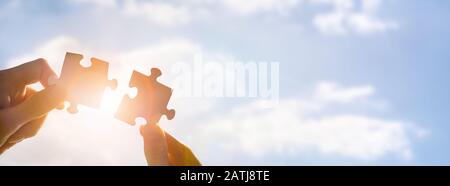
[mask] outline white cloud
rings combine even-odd
[[[189,23],[191,14],[189,9],[185,7],[181,6],[177,6],[172,4],[159,2],[145,2],[132,0],[128,0],[124,2],[123,13],[130,16],[142,16],[151,22],[162,25],[170,26]]]
[[[289,13],[295,6],[299,4],[300,0],[247,0],[243,1],[237,0],[222,0],[216,1],[200,0],[182,1],[177,3],[166,1],[147,1],[131,0],[117,1],[115,0],[101,1],[69,0],[72,2],[93,5],[94,7],[105,8],[112,8],[112,10],[119,12],[128,17],[140,17],[145,19],[151,23],[162,26],[177,26],[189,24],[193,20],[198,20],[207,19],[216,14],[216,16],[225,10],[230,10],[231,13],[240,16],[249,16],[261,13],[275,13],[284,15]]]
[[[102,8],[111,8],[111,12],[118,12],[127,17],[143,18],[149,22],[161,26],[175,26],[186,25],[194,21],[203,20],[217,20],[222,14],[229,16],[228,12],[235,16],[255,17],[263,15],[288,15],[302,4],[303,0],[219,0],[215,1],[201,0],[182,1],[177,3],[164,1],[144,1],[132,0],[116,1],[114,0],[102,1],[70,0],[71,2],[86,3]],[[340,35],[352,32],[359,34],[369,34],[387,31],[398,28],[398,24],[393,21],[380,19],[377,15],[378,10],[383,4],[383,0],[308,0],[309,3],[333,7],[332,11],[314,15],[313,22],[314,26],[322,33],[332,35]]]
[[[382,21],[375,18],[371,16],[369,16],[363,13],[357,13],[352,15],[351,15],[348,20],[348,25],[353,28],[354,28],[355,32],[365,34],[367,34],[379,32],[384,32],[388,30],[394,29],[398,28],[397,23],[390,21]]]
[[[199,131],[193,143],[203,158],[219,154],[223,157],[238,157],[244,155],[248,158],[244,161],[249,164],[257,164],[257,159],[267,157],[284,157],[273,164],[279,164],[289,157],[294,157],[298,160],[302,160],[302,154],[316,153],[322,157],[340,157],[363,161],[374,161],[389,156],[409,161],[414,155],[412,147],[414,140],[427,134],[426,130],[417,127],[409,122],[398,120],[385,119],[362,114],[356,114],[342,110],[335,113],[325,112],[325,109],[332,110],[334,105],[329,103],[325,104],[315,99],[323,97],[323,83],[310,98],[298,99],[282,99],[277,107],[271,108],[264,107],[265,103],[261,101],[257,101],[244,105],[239,106],[213,120],[204,122],[194,129]],[[332,96],[332,100],[341,101],[348,106],[359,103],[349,101],[358,98],[367,98],[374,90],[370,85],[361,87],[337,88],[326,89],[326,95],[339,95],[336,97]],[[231,164],[239,160],[222,159],[218,158],[212,164]],[[337,84],[330,87],[339,87]],[[216,151],[210,152],[210,148]]]
[[[315,16],[313,21],[315,26],[324,34],[339,35],[345,34],[349,32],[354,32],[360,34],[370,34],[379,32],[383,32],[394,29],[398,27],[397,23],[393,21],[382,20],[376,17],[376,12],[382,4],[383,0],[311,0],[312,3],[319,4],[332,5],[333,9],[331,12],[319,14]],[[356,2],[361,2],[361,8],[357,10]]]
[[[184,4],[177,5],[166,1],[150,1],[128,0],[119,1],[117,0],[96,0],[92,1],[88,0],[67,0],[72,3],[85,4],[90,6],[97,10],[97,8],[107,9],[111,14],[118,13],[126,17],[131,17],[142,18],[152,24],[162,26],[173,26],[182,25],[186,24],[190,22],[193,11]]]
[[[317,99],[321,101],[330,102],[348,103],[362,98],[363,99],[374,94],[375,91],[374,87],[369,85],[356,87],[346,88],[342,87],[335,83],[331,82],[321,82],[317,85],[316,98]]]
[[[170,39],[164,39],[156,43],[149,45],[141,47],[136,48],[131,50],[120,53],[118,57],[118,60],[124,63],[131,61],[135,62],[133,63],[149,64],[157,62],[162,64],[169,63],[184,61],[192,59],[193,55],[202,51],[202,48],[197,44],[185,39],[177,38]]]
[[[116,0],[68,0],[74,3],[89,3],[95,5],[97,7],[103,8],[107,8],[116,7],[117,5],[117,4]]]
[[[245,1],[239,0],[222,0],[223,4],[229,9],[241,15],[248,15],[267,12],[276,12],[282,14],[286,14],[293,8],[298,5],[300,1],[298,0],[243,0]]]
[[[66,36],[58,36],[51,39],[46,42],[41,44],[41,46],[25,54],[11,59],[6,62],[7,67],[13,67],[32,60],[39,58],[45,58],[49,64],[58,75],[62,67],[62,63],[64,59],[66,52],[71,52],[82,53],[87,50],[81,46],[77,40],[71,37]],[[39,84],[35,84],[31,87],[38,89],[42,88]]]

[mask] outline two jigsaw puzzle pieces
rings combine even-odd
[[[77,106],[80,104],[95,108],[99,108],[104,91],[107,86],[114,90],[117,86],[117,80],[108,80],[108,70],[109,66],[108,62],[95,58],[91,58],[91,67],[83,67],[80,63],[83,58],[81,54],[67,52],[64,61],[59,80],[56,83],[66,89],[67,93],[67,100],[70,104],[67,110],[71,113],[75,113],[78,111]]]
[[[95,108],[99,108],[105,88],[109,87],[114,90],[117,86],[117,80],[108,80],[108,70],[109,66],[108,62],[95,58],[91,58],[91,67],[83,67],[80,63],[83,58],[81,54],[67,52],[65,57],[63,66],[61,71],[61,75],[56,84],[65,88],[67,93],[67,100],[70,104],[67,110],[71,113],[75,113],[78,111],[77,107],[79,104]],[[148,123],[157,123],[163,114],[170,120],[174,117],[176,111],[167,109],[168,103],[172,94],[172,89],[158,82],[157,78],[161,75],[161,71],[156,68],[152,68],[150,77],[136,71],[133,71],[129,84],[130,87],[135,87],[139,90],[137,96],[133,99],[126,95],[122,100],[120,105],[115,115],[116,118],[134,126],[136,118],[141,117],[146,119]]]
[[[146,119],[147,123],[157,123],[162,115],[166,115],[167,119],[171,120],[175,116],[175,111],[172,109],[167,109],[168,103],[172,94],[172,89],[158,82],[157,79],[161,74],[160,70],[156,68],[151,68],[151,75],[147,76],[137,71],[133,71],[129,84],[130,87],[136,87],[138,91],[136,97],[132,98],[127,95],[124,96],[121,102],[118,110],[115,115],[116,118],[132,125],[136,124],[135,123],[135,119],[139,117]]]

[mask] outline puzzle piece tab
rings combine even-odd
[[[106,87],[109,87],[114,90],[117,86],[117,80],[108,80],[108,63],[99,59],[95,58],[91,58],[91,66],[86,68],[81,66],[80,62],[83,58],[82,54],[71,53],[67,52],[65,57],[64,62],[59,80],[57,80],[57,84],[65,88],[68,94],[67,101],[71,103],[67,110],[71,113],[76,113],[78,110],[77,105],[81,104],[87,106],[97,108],[100,106],[102,96]]]
[[[162,115],[166,115],[167,119],[171,120],[174,116],[175,112],[172,108],[170,111],[167,107],[169,101],[172,94],[172,89],[158,82],[157,81],[157,77],[161,76],[161,71],[156,68],[152,68],[150,77],[136,71],[133,71],[131,79],[129,83],[129,87],[136,87],[138,91],[136,97],[132,99],[128,96],[124,96],[118,109],[115,115],[116,118],[132,125],[136,124],[135,123],[135,118],[142,117],[146,119],[148,123],[157,123]]]

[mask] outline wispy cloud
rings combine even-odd
[[[117,5],[117,1],[115,0],[68,0],[69,2],[78,3],[88,3],[96,6],[102,8],[107,8],[116,7]]]
[[[140,2],[133,0],[129,0],[124,2],[123,13],[129,16],[142,16],[149,21],[157,24],[170,26],[184,24],[189,23],[191,15],[190,10],[185,7],[171,4],[167,3],[157,2]]]
[[[265,102],[257,101],[234,108],[219,118],[199,124],[198,129],[196,145],[204,157],[214,156],[212,152],[203,149],[216,149],[215,153],[228,157],[239,157],[239,154],[245,154],[252,158],[277,157],[294,157],[298,160],[302,160],[302,154],[308,154],[315,153],[322,157],[340,157],[363,162],[378,160],[387,156],[396,157],[402,160],[411,160],[414,156],[413,141],[426,135],[427,131],[407,121],[389,119],[351,112],[335,107],[335,101],[339,102],[347,107],[352,107],[359,104],[356,99],[369,99],[374,90],[373,86],[342,87],[336,84],[320,83],[312,96],[299,99],[283,99],[278,106],[271,108],[265,107]],[[231,160],[225,160],[217,164],[229,164]],[[251,160],[246,160],[248,164],[253,164]],[[283,163],[281,159],[274,164]]]
[[[372,86],[368,85],[364,86],[352,87],[349,88],[343,87],[335,83],[331,82],[322,82],[318,83],[316,92],[315,96],[317,100],[328,102],[350,103],[351,102],[360,99],[364,99],[374,94],[375,90],[376,89]]]
[[[381,0],[311,0],[313,3],[318,4],[331,5],[333,8],[332,12],[322,13],[315,16],[313,22],[320,32],[331,35],[337,35],[348,34],[350,31],[358,34],[371,34],[379,32],[383,32],[397,28],[398,24],[396,22],[388,20],[382,20],[378,18],[376,14],[378,9],[381,7],[383,1]],[[356,3],[358,2],[362,4],[359,9]]]
[[[12,67],[41,57],[46,59],[52,67],[58,70],[61,69],[64,56],[67,51],[87,51],[81,45],[78,40],[67,36],[61,35],[50,39],[42,44],[42,45],[27,53],[10,59],[6,63],[8,67]]]
[[[381,33],[398,28],[398,23],[391,20],[385,20],[378,18],[377,12],[383,5],[383,0],[310,0],[306,1],[294,0],[247,0],[243,1],[237,0],[228,0],[208,1],[204,0],[184,1],[175,3],[162,1],[139,1],[135,0],[117,1],[99,1],[69,0],[73,2],[84,3],[104,8],[112,8],[114,11],[119,12],[126,16],[139,17],[143,18],[152,23],[161,26],[179,26],[186,25],[194,21],[212,19],[222,14],[243,17],[259,17],[270,14],[272,18],[281,15],[289,15],[296,10],[302,5],[310,4],[324,6],[332,6],[332,11],[323,13],[315,13],[313,16],[313,24],[321,33],[329,35],[340,35],[352,33],[368,35],[367,34]]]
[[[281,14],[286,14],[289,12],[300,3],[300,0],[243,0],[245,1],[237,0],[222,0],[223,4],[230,10],[241,15],[249,15],[261,13],[273,12]]]

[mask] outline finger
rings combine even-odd
[[[37,119],[29,122],[16,131],[16,132],[9,137],[6,143],[18,143],[28,138],[34,137],[38,132],[42,126],[45,120],[46,116],[45,114],[44,116]]]
[[[0,93],[0,109],[6,108],[10,106],[11,100],[9,94],[4,93]]]
[[[141,126],[140,130],[142,135],[144,139],[144,150],[147,161],[149,165],[158,166],[162,166],[169,165],[167,147],[164,131],[155,124],[148,124],[144,126]]]
[[[165,134],[167,142],[169,157],[169,159],[172,165],[181,166],[201,166],[201,163],[193,153],[190,148],[180,142],[175,138],[171,135],[166,132]]]
[[[21,83],[24,85],[32,84],[39,81],[44,87],[48,87],[49,85],[48,81],[50,77],[56,77],[56,73],[52,70],[45,59],[41,58],[22,64],[9,70],[9,75],[19,82],[17,83]]]
[[[23,88],[19,88],[19,89],[15,91],[15,95],[13,95],[13,99],[12,99],[10,104],[9,106],[11,107],[19,104],[33,95],[37,92],[37,91],[29,87],[25,86]]]
[[[25,100],[29,98],[35,94],[37,93],[37,91],[29,87],[26,87],[26,89],[24,99]]]
[[[11,142],[17,143],[27,138],[33,137],[33,136],[37,134],[38,131],[41,127],[45,119],[46,115],[44,115],[44,116],[35,120],[33,120],[29,122],[23,126],[17,131],[9,137],[7,143],[13,143]],[[31,88],[27,87],[25,96],[24,96],[26,100],[38,92],[36,91]]]
[[[22,86],[14,89],[10,94],[11,101],[9,107],[14,106],[22,102],[23,102],[24,99],[25,101],[27,88],[26,86]]]
[[[16,144],[17,143],[5,143],[4,145],[0,146],[0,156],[2,154],[7,150]]]
[[[31,120],[27,123],[22,124],[23,121],[14,121],[13,119],[18,117],[23,117],[21,116],[15,116],[11,114],[4,115],[4,113],[16,109],[13,107],[15,109],[8,109],[5,111],[0,112],[0,116],[2,120],[2,133],[1,137],[0,144],[17,143],[27,138],[34,136],[38,131],[41,127],[45,119],[45,115],[41,117],[34,120]],[[30,99],[34,95],[36,94],[36,91],[31,88],[27,88],[24,98],[26,100]],[[10,120],[9,118],[14,118]]]
[[[18,129],[27,123],[35,119],[39,118],[43,116],[63,102],[66,96],[65,90],[59,86],[51,86],[41,91],[36,93],[18,105],[16,106],[1,110],[0,113],[0,117],[4,120],[3,122],[8,125],[10,129]]]
[[[165,134],[164,132],[158,125],[154,124],[145,124],[147,125],[142,125],[140,128],[141,135],[143,136],[144,140],[151,142],[160,141],[166,140],[165,139]]]

